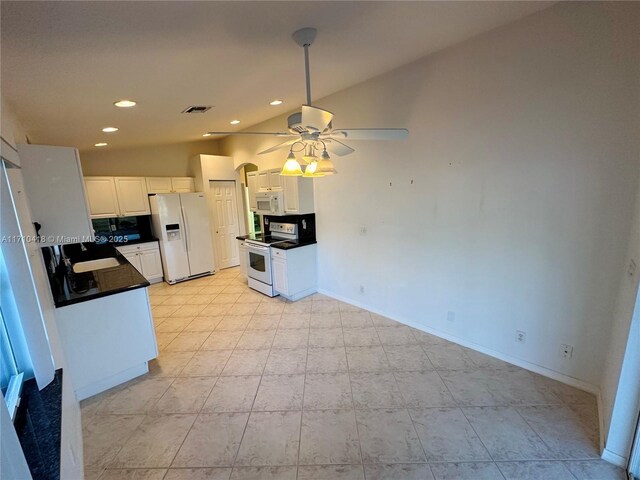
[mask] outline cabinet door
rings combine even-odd
[[[287,261],[286,260],[278,259],[272,259],[272,264],[273,286],[275,290],[283,294],[288,295]]]
[[[269,184],[270,190],[276,190],[274,191],[282,190],[283,186],[282,181],[283,176],[280,175],[280,169],[273,169],[268,171],[269,173]]]
[[[113,177],[84,177],[85,185],[90,212],[92,218],[106,218],[118,216],[120,213],[115,185]]]
[[[125,216],[146,215],[150,214],[150,208],[146,186],[146,182],[144,177],[114,177],[120,210],[120,215]]]
[[[88,240],[93,234],[88,208],[79,156],[76,148],[32,145],[19,145],[18,150],[22,165],[21,171],[25,190],[33,221],[41,224],[40,236],[54,238],[53,242],[43,242],[41,246],[64,243],[75,243]]]
[[[299,213],[299,202],[298,187],[299,177],[287,176],[283,177],[284,197],[284,207],[285,213],[290,213],[295,214]]]
[[[244,240],[239,240],[239,248],[238,246],[239,254],[240,270],[241,274],[243,277],[247,277],[247,259],[246,254],[247,256],[246,248],[244,242]]]
[[[195,192],[194,178],[190,177],[172,177],[171,180],[172,187],[172,191],[178,193],[186,193]]]
[[[123,255],[140,273],[144,275],[142,268],[140,257],[141,256],[137,253],[124,253]]]
[[[256,193],[258,190],[258,177],[256,172],[247,173],[247,183],[249,199],[249,207],[251,211],[256,211],[257,209]]]
[[[171,193],[172,189],[172,184],[171,177],[146,177],[146,181],[147,191],[148,194],[167,193]]]
[[[158,249],[142,251],[137,254],[141,265],[141,271],[145,277],[149,280],[161,277],[163,276],[163,272],[162,267],[160,254]]]
[[[257,181],[258,191],[268,191],[269,189],[269,171],[264,170],[266,171],[261,171],[257,172]]]

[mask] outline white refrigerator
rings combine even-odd
[[[156,194],[149,197],[151,207],[153,231],[159,241],[166,282],[172,284],[195,277],[214,273],[213,250],[207,200],[204,193],[175,193],[173,194]]]

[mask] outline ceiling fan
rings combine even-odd
[[[259,155],[270,153],[282,148],[289,148],[290,152],[281,175],[303,175],[301,168],[295,157],[294,152],[305,152],[304,158],[309,164],[305,170],[304,176],[313,177],[336,173],[327,151],[342,157],[352,153],[354,149],[342,142],[344,140],[400,140],[408,137],[408,130],[403,128],[355,128],[343,129],[333,128],[333,113],[317,107],[312,106],[309,59],[309,48],[315,39],[317,32],[316,28],[307,27],[295,31],[292,35],[293,40],[304,49],[305,61],[306,93],[306,104],[301,106],[301,111],[294,113],[288,117],[288,132],[226,132],[216,131],[208,132],[209,135],[268,135],[289,138],[289,139],[260,152]],[[321,160],[317,160],[314,150],[322,148]],[[293,148],[300,145],[303,147],[296,150]]]

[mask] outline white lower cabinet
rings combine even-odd
[[[239,244],[239,255],[240,267],[241,275],[246,278],[248,274],[247,265],[248,260],[247,257],[246,248],[244,240],[238,240]]]
[[[148,372],[148,362],[158,356],[158,351],[148,295],[147,288],[139,288],[121,293],[57,308],[55,312],[57,327],[66,362],[78,400],[82,400],[139,376]]]
[[[140,259],[140,255],[136,252],[126,253],[121,252],[126,259],[137,269],[141,274],[142,272],[142,267]]]
[[[163,270],[158,242],[148,242],[139,244],[120,246],[115,248],[152,284],[163,280]]]
[[[317,252],[317,244],[286,250],[271,247],[271,255],[273,287],[276,292],[285,298],[294,301],[307,296],[316,292],[317,288],[317,264],[316,260]]]
[[[147,279],[163,279],[163,274],[161,258],[159,250],[156,243],[156,248],[140,252],[138,256],[143,274]]]

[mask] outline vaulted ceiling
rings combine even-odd
[[[207,130],[239,130],[295,108],[305,101],[303,51],[291,39],[291,32],[303,26],[315,26],[320,32],[311,50],[312,96],[317,99],[549,6],[552,2],[335,2],[314,1],[280,2],[21,2],[3,1],[1,15],[1,93],[28,128],[32,142],[92,148],[95,142],[106,141],[110,148],[199,140]],[[213,105],[206,114],[187,115],[179,113],[189,105]],[[133,109],[116,109],[112,102],[125,98],[139,102]],[[119,132],[107,135],[100,130],[108,126],[118,126]],[[285,100],[279,107],[268,105],[275,98]],[[240,125],[230,126],[231,119],[241,119]]]

